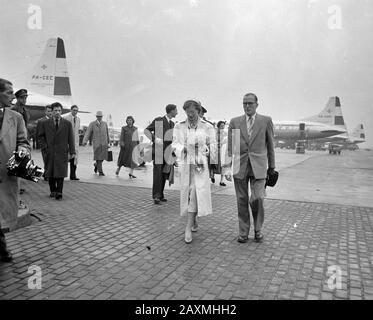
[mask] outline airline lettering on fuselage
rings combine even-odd
[[[332,115],[318,115],[318,118],[332,118]]]
[[[32,78],[34,80],[41,80],[52,81],[54,80],[54,76],[45,76],[33,75]]]
[[[286,125],[282,125],[276,124],[274,126],[275,130],[299,130],[299,126]]]

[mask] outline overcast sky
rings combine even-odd
[[[12,80],[16,87],[25,87],[27,74],[37,62],[49,37],[64,38],[74,102],[82,109],[94,112],[100,110],[113,115],[115,126],[122,126],[127,115],[133,115],[137,125],[144,126],[156,116],[163,115],[165,106],[170,102],[179,106],[179,120],[185,116],[181,105],[189,98],[198,98],[209,112],[205,115],[214,119],[227,119],[242,114],[242,96],[248,92],[255,92],[259,98],[258,113],[269,115],[275,120],[296,120],[318,113],[325,105],[330,96],[340,96],[342,109],[349,131],[360,123],[365,124],[368,142],[364,146],[373,146],[373,1],[367,0],[321,0],[156,0],[78,0],[18,1],[0,0],[0,76]],[[40,6],[42,13],[42,30],[31,30],[27,27],[30,16],[28,9],[31,3]],[[340,7],[341,26],[337,16]]]

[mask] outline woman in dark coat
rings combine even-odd
[[[122,166],[130,168],[129,178],[137,178],[133,174],[133,169],[139,165],[134,161],[133,154],[134,149],[136,154],[135,148],[139,144],[139,140],[137,127],[133,125],[135,121],[132,116],[127,116],[126,121],[127,125],[122,127],[121,131],[120,144],[120,153],[118,159],[117,165],[118,167],[116,171],[116,175],[119,175],[120,170]]]

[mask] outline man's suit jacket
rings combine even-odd
[[[228,156],[231,157],[233,153],[233,174],[235,179],[244,179],[249,159],[250,161],[253,172],[256,179],[265,179],[267,175],[267,165],[271,168],[275,168],[274,135],[272,119],[270,117],[256,114],[254,123],[252,129],[252,133],[249,139],[247,128],[246,115],[245,115],[231,119],[228,131]]]
[[[63,118],[60,118],[58,130],[56,130],[55,121],[53,118],[41,122],[39,134],[39,140],[41,145],[41,149],[46,151],[45,162],[45,176],[47,177],[60,178],[67,177],[68,161],[68,153],[75,154],[75,146],[73,132],[71,123],[67,120]]]
[[[156,149],[157,151],[157,160],[162,160],[162,158],[158,159],[159,156],[164,155],[163,159],[163,163],[165,163],[165,159],[170,159],[171,155],[171,148],[169,147],[172,143],[173,135],[173,129],[175,125],[172,121],[169,122],[167,115],[162,117],[155,118],[152,122],[146,129],[143,133],[153,142],[152,149],[152,159],[155,160]],[[163,146],[155,142],[156,137],[163,141]]]
[[[4,109],[2,128],[0,130],[0,223],[3,228],[8,228],[12,229],[16,226],[19,202],[18,201],[18,190],[17,177],[8,175],[6,165],[9,159],[20,146],[24,147],[30,151],[30,146],[27,140],[27,135],[25,125],[21,115],[18,113],[7,108]]]

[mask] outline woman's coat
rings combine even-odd
[[[217,148],[214,127],[210,124],[203,120],[199,119],[196,129],[188,129],[188,121],[184,121],[177,123],[174,129],[172,146],[177,157],[178,168],[180,175],[180,205],[181,215],[184,216],[188,214],[189,190],[189,185],[191,170],[194,170],[197,199],[198,211],[198,216],[205,216],[212,213],[211,195],[211,191],[207,156],[210,155],[210,163],[217,163]],[[199,173],[195,167],[195,163],[203,164],[203,170]],[[198,149],[195,153],[195,144],[198,140]],[[183,153],[184,146],[187,150],[187,154]]]
[[[121,131],[120,144],[120,153],[118,157],[117,166],[119,167],[123,166],[129,168],[135,168],[139,165],[138,161],[140,154],[140,147],[136,148],[139,144],[138,130],[136,126],[129,127],[128,125],[122,127]]]

